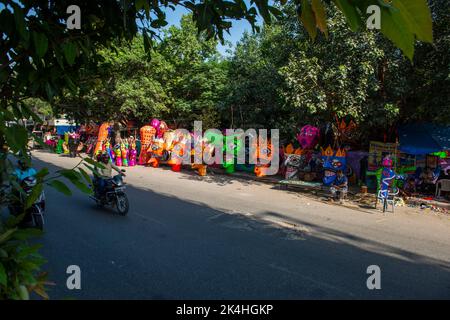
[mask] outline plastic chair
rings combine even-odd
[[[437,180],[436,187],[436,192],[435,196],[438,197],[442,196],[441,195],[441,191],[443,191],[450,192],[450,180],[448,179],[443,179],[438,181]]]
[[[379,189],[376,201],[375,208],[377,207],[378,202],[381,202],[383,210],[383,212],[386,212],[389,205],[390,206],[392,207],[392,213],[394,213],[395,203],[395,198],[399,193],[399,189],[395,189],[397,190],[394,192],[388,192],[386,197],[381,189],[380,191]]]

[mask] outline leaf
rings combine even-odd
[[[23,300],[29,300],[29,294],[27,289],[24,285],[20,285],[17,290],[20,298]]]
[[[36,175],[36,177],[39,181],[39,179],[42,179],[49,174],[49,170],[46,168],[41,169]]]
[[[426,42],[432,43],[433,39],[432,20],[429,7],[426,0],[394,0],[392,3],[393,6],[399,9],[399,13],[403,18],[407,25],[410,31],[416,35],[419,40]]]
[[[33,189],[30,195],[28,196],[27,197],[25,201],[25,209],[27,209],[31,207],[35,202],[41,194],[43,189],[43,185],[42,183],[38,183]]]
[[[46,53],[48,49],[48,40],[45,34],[34,32],[33,33],[33,39],[36,50],[36,52],[39,58],[43,58]]]
[[[316,22],[315,17],[310,4],[308,0],[302,0],[301,13],[300,19],[312,39],[315,40],[317,33]]]
[[[68,62],[68,64],[72,66],[74,64],[76,56],[76,49],[77,49],[76,45],[72,42],[68,42],[64,44],[63,45],[63,52],[67,62]]]
[[[381,32],[399,48],[402,50],[405,56],[412,60],[414,55],[414,41],[415,43],[414,35],[407,26],[405,21],[399,11],[390,9],[382,8],[381,13]]]
[[[318,28],[323,32],[327,38],[328,36],[328,32],[327,25],[325,8],[324,7],[321,0],[312,0],[312,1],[311,5],[314,12],[317,25]]]
[[[357,11],[355,6],[351,4],[350,4],[348,0],[334,0],[334,1],[340,10],[342,11],[346,18],[348,23],[349,23],[351,30],[355,32],[359,29],[362,24],[361,18]]]
[[[3,250],[5,249],[0,248],[0,260],[1,258],[5,259],[3,258],[8,258],[8,254],[7,251]]]
[[[87,172],[83,169],[82,168],[78,168],[78,169],[83,176],[86,182],[92,185],[93,184],[91,178]]]
[[[71,183],[81,191],[87,194],[92,194],[92,190],[90,188],[80,181],[81,180],[81,176],[77,171],[73,170],[61,170],[60,173],[62,175],[66,178],[70,180]]]
[[[17,228],[13,228],[6,231],[1,234],[0,235],[0,244],[4,243],[5,242],[10,239],[17,230]]]
[[[23,241],[31,238],[35,238],[41,236],[43,233],[43,231],[38,229],[30,228],[26,229],[20,229],[15,232],[13,236],[14,239]]]
[[[94,166],[95,167],[102,169],[105,169],[105,166],[102,164],[96,161],[95,161],[92,159],[85,157],[87,158],[83,158],[84,161]]]
[[[22,126],[16,124],[9,127],[7,127],[5,131],[5,135],[8,145],[12,150],[13,152],[17,152],[25,149],[27,144],[28,138],[28,133],[26,129]]]
[[[34,244],[36,245],[28,246],[19,251],[16,256],[19,258],[23,258],[29,256],[29,255],[37,253],[38,250],[41,249],[43,245],[41,244]]]
[[[25,42],[27,44],[28,44],[29,38],[29,34],[26,28],[25,21],[25,17],[22,9],[19,5],[15,4],[13,5],[14,11],[14,18],[17,31],[18,29],[19,34]]]
[[[34,288],[33,286],[33,291],[38,295],[44,299],[47,300],[49,300],[49,297],[45,290],[46,289],[42,286],[35,286]]]
[[[62,182],[58,180],[53,180],[48,183],[47,184],[55,189],[60,192],[68,196],[72,195],[72,193],[70,189]]]
[[[5,269],[2,263],[0,261],[0,285],[6,286],[7,284],[7,274]]]

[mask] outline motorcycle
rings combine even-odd
[[[43,230],[44,226],[45,199],[45,194],[43,190],[41,193],[30,207],[26,210],[25,215],[19,226],[24,227],[28,227],[30,226],[38,229]],[[19,196],[20,202],[14,205],[10,206],[10,213],[15,216],[20,215],[23,211],[23,204],[25,201],[25,195],[28,196],[32,193],[33,189],[37,184],[37,177],[31,176],[24,179],[21,184],[24,194],[20,193]]]
[[[98,206],[102,207],[107,206],[115,206],[119,214],[124,216],[128,213],[129,209],[129,202],[127,196],[124,191],[125,189],[125,185],[123,181],[123,174],[119,172],[119,174],[109,179],[105,179],[105,185],[102,191],[99,190],[98,181],[94,178],[94,194],[96,195],[90,197],[96,202]],[[125,169],[120,171],[125,172]]]

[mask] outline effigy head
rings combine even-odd
[[[151,120],[150,125],[151,126],[154,128],[156,129],[154,130],[158,130],[160,125],[160,120],[159,120],[155,118]]]
[[[391,156],[386,156],[382,161],[382,166],[388,168],[392,168],[393,164],[393,160],[389,157]]]
[[[163,121],[160,121],[159,125],[157,129],[157,136],[158,138],[162,138],[163,137],[165,132],[169,129],[167,124]]]
[[[323,183],[326,185],[331,185],[336,178],[337,171],[341,170],[346,173],[347,166],[346,161],[346,154],[345,150],[339,149],[335,152],[333,150],[329,145],[327,149],[322,149],[322,159],[324,172]]]
[[[146,145],[150,143],[154,138],[156,133],[156,129],[154,127],[147,125],[145,126],[143,126],[140,130],[140,135],[142,144]]]
[[[297,134],[297,139],[303,149],[312,149],[316,146],[319,141],[320,135],[320,129],[316,127],[309,125],[305,125],[307,126],[302,127],[300,131],[301,132]]]

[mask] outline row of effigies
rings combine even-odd
[[[258,176],[263,176],[267,174],[273,154],[272,154],[270,142],[261,143],[254,146],[255,153],[254,157],[258,160],[256,164],[252,164],[246,163],[242,164],[238,163],[238,155],[244,147],[247,154],[249,149],[245,144],[241,134],[228,134],[206,132],[204,136],[197,137],[192,133],[185,131],[177,131],[169,130],[165,122],[154,118],[149,124],[140,129],[141,143],[141,150],[138,163],[144,165],[155,167],[165,164],[170,165],[173,171],[180,171],[184,160],[191,164],[191,168],[197,171],[198,175],[205,176],[208,165],[216,167],[222,166],[227,173],[232,173],[237,170],[252,171]],[[216,159],[216,155],[220,155],[222,162],[212,161],[205,161],[205,157],[209,159]],[[190,154],[184,154],[185,150],[190,150]],[[186,148],[187,144],[191,144],[190,148]],[[226,157],[227,154],[233,157]]]
[[[326,186],[330,186],[336,178],[337,171],[342,170],[348,176],[352,175],[352,170],[347,164],[346,153],[345,149],[340,147],[333,149],[330,144],[333,139],[328,138],[327,143],[330,143],[326,148],[318,147],[321,140],[321,131],[322,135],[327,135],[327,128],[322,130],[317,127],[309,125],[304,125],[296,136],[298,143],[301,147],[295,148],[290,144],[283,148],[283,155],[284,159],[283,166],[284,175],[286,180],[300,180],[311,181],[316,180],[321,177],[322,183]],[[348,131],[346,126],[342,122],[338,122],[338,128]],[[352,121],[351,125],[353,129],[354,125]]]
[[[105,153],[109,155],[111,162],[118,166],[123,166],[125,167],[134,166],[137,164],[137,160],[136,139],[132,136],[126,139],[121,139],[113,145],[111,142],[110,134],[111,132],[111,124],[108,122],[104,122],[98,129],[98,134],[96,143],[93,151],[93,155],[96,156],[101,153]]]

